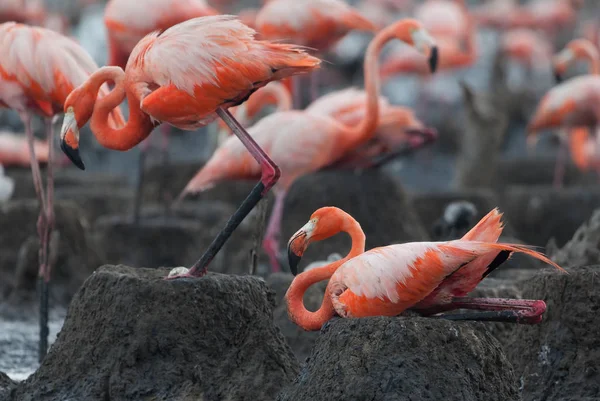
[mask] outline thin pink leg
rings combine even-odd
[[[281,268],[278,257],[279,253],[279,243],[281,228],[281,224],[283,216],[284,201],[286,195],[286,191],[275,191],[275,200],[273,209],[269,219],[269,221],[263,243],[263,248],[268,255],[271,267],[273,272],[280,272]]]
[[[205,275],[207,271],[207,267],[231,235],[243,220],[257,204],[277,182],[281,174],[279,168],[231,114],[228,110],[220,108],[215,111],[223,121],[227,124],[261,166],[261,179],[253,189],[237,210],[228,221],[225,226],[213,241],[209,247],[199,260],[190,268],[186,274],[167,277],[170,279],[189,277],[200,277]]]
[[[302,85],[301,81],[302,77],[301,75],[296,75],[291,77],[292,81],[292,86],[293,108],[298,110],[303,108],[302,105]]]
[[[525,324],[536,324],[542,321],[542,315],[546,309],[545,301],[539,300],[513,299],[495,298],[480,298],[456,297],[448,304],[436,306],[428,309],[419,311],[423,316],[428,316],[447,311],[459,309],[466,309],[482,311],[484,312],[468,312],[444,315],[438,317],[453,320],[473,320],[490,321],[509,322]]]
[[[321,71],[319,70],[315,70],[309,75],[310,85],[311,102],[316,100],[319,96],[319,92],[320,76]]]
[[[567,150],[567,144],[565,140],[561,137],[556,161],[555,168],[553,183],[553,187],[556,189],[563,187],[566,166]]]

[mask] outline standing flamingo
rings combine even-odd
[[[399,39],[429,55],[430,70],[435,71],[437,55],[434,41],[416,20],[408,19],[398,21],[379,32],[368,47],[364,63],[364,78],[368,98],[365,118],[354,126],[347,126],[331,116],[294,110],[272,114],[264,118],[248,130],[251,135],[277,162],[282,170],[282,176],[275,190],[275,203],[269,222],[263,246],[268,254],[273,271],[279,271],[278,252],[278,235],[280,231],[285,196],[294,181],[301,176],[318,170],[341,158],[350,151],[366,143],[372,139],[378,123],[379,109],[378,62],[377,58],[384,44],[393,39]],[[179,197],[179,200],[187,194],[210,188],[220,181],[255,177],[260,173],[260,167],[240,145],[230,137],[214,154],[201,170],[186,186]],[[283,132],[280,127],[287,128]]]
[[[342,210],[334,207],[324,207],[314,212],[308,223],[293,235],[288,244],[288,256],[293,274],[297,274],[297,266],[309,243],[326,239],[340,232],[347,232],[352,237],[352,247],[349,253],[342,259],[297,275],[285,295],[290,319],[305,330],[320,330],[323,324],[337,313],[340,317],[396,316],[408,309],[413,309],[426,316],[457,309],[474,309],[482,311],[441,316],[455,320],[476,320],[499,321],[533,324],[540,323],[546,304],[540,300],[471,298],[465,297],[492,271],[501,265],[515,252],[524,253],[562,270],[559,266],[541,254],[523,246],[496,242],[502,231],[501,215],[495,208],[461,239],[444,242],[416,242],[379,247],[365,252],[365,236],[358,222]],[[303,304],[303,294],[313,284],[330,278],[320,309],[315,312],[308,311]]]
[[[118,66],[125,69],[130,54],[138,42],[148,34],[158,30],[163,31],[172,26],[190,19],[199,17],[217,15],[218,11],[208,5],[205,0],[109,0],[105,8],[104,21],[107,29],[109,57],[108,65]],[[133,214],[134,221],[138,221],[143,184],[143,172],[149,141],[145,141],[143,145],[139,160],[138,183],[134,200]],[[162,136],[161,147],[163,161],[165,164],[168,157],[168,139],[171,131],[169,125],[165,124],[160,127]]]
[[[125,72],[119,67],[103,67],[70,94],[64,106],[65,114],[61,136],[61,148],[77,166],[84,167],[79,154],[79,129],[91,119],[90,126],[98,141],[106,148],[123,151],[133,148],[147,137],[156,125],[165,122],[182,129],[191,130],[208,124],[219,117],[226,122],[260,166],[256,175],[260,180],[203,255],[186,274],[171,277],[201,277],[206,273],[208,265],[232,233],[246,216],[279,179],[280,169],[226,109],[241,104],[256,90],[271,81],[314,70],[320,65],[320,60],[309,55],[296,46],[255,40],[254,31],[233,17],[224,15],[191,19],[163,31],[149,34],[135,47],[129,59]],[[111,126],[107,120],[108,113],[118,107],[127,96],[130,114],[128,123],[119,127]],[[106,81],[114,81],[115,87],[107,97],[96,101],[97,89]],[[281,124],[276,130],[282,131],[289,128]]]
[[[48,287],[51,272],[49,249],[50,238],[54,225],[53,199],[54,195],[53,172],[53,131],[52,126],[53,118],[61,113],[65,100],[72,89],[83,82],[97,67],[91,57],[74,41],[56,32],[38,27],[32,27],[12,22],[8,22],[0,25],[0,54],[5,55],[0,64],[0,106],[11,108],[18,112],[25,126],[25,130],[29,143],[29,152],[34,184],[41,210],[37,224],[38,233],[40,237],[40,266],[38,280],[41,292],[40,301],[40,360],[45,356],[47,347]],[[42,117],[45,121],[48,145],[47,190],[43,190],[40,170],[35,152],[35,143],[31,123],[33,113]],[[122,121],[122,115],[118,111],[111,114],[113,121]],[[102,92],[106,93],[105,86]]]
[[[375,32],[376,28],[374,24],[363,16],[355,9],[342,0],[271,0],[265,4],[257,14],[255,24],[263,38],[273,40],[289,40],[293,43],[315,49],[321,54],[329,49],[352,30],[368,31]],[[298,78],[294,82],[293,94],[295,98],[295,108],[301,108],[300,101],[300,88]],[[313,101],[318,94],[318,85],[317,78],[313,73],[311,77],[311,96]]]
[[[564,178],[566,151],[567,143],[571,150],[571,154],[573,159],[580,168],[584,169],[589,164],[583,160],[589,153],[589,146],[584,145],[589,137],[589,128],[585,126],[574,126],[569,130],[560,132],[559,137],[560,142],[558,155],[555,168],[554,181],[554,187],[561,187]],[[575,39],[568,43],[566,47],[554,57],[553,64],[554,73],[558,82],[562,82],[562,77],[570,65],[579,59],[583,59],[589,62],[589,66],[590,74],[595,75],[600,74],[600,56],[593,43],[585,39]],[[528,138],[529,147],[533,145],[536,137],[531,134]],[[571,96],[566,94],[564,93],[565,96]]]

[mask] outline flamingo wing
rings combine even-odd
[[[191,19],[176,25],[160,33],[156,32],[149,34],[137,44],[131,54],[126,68],[127,72],[133,71],[138,82],[146,85],[142,109],[159,121],[177,121],[189,127],[205,125],[216,118],[215,110],[219,107],[229,107],[245,101],[252,92],[270,81],[305,72],[318,67],[320,60],[308,55],[298,46],[254,40],[255,31],[243,24],[233,16],[221,15]],[[176,60],[176,62],[164,62],[167,60]]]

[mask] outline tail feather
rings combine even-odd
[[[499,212],[498,208],[494,208],[485,216],[468,232],[462,237],[462,240],[473,241],[477,241],[493,243],[497,242],[503,230],[502,213]]]
[[[270,51],[269,54],[270,59],[268,62],[274,71],[273,81],[276,80],[299,74],[306,73],[319,68],[322,61],[319,58],[312,56],[306,52],[307,49],[301,46],[281,43],[264,42]]]
[[[533,250],[531,246],[517,244],[501,243],[492,243],[477,241],[471,241],[471,244],[480,245],[485,248],[488,248],[490,252],[495,250],[502,251],[508,251],[512,252],[523,253],[541,261],[565,273],[568,273],[556,263],[548,258],[547,256],[540,252]]]

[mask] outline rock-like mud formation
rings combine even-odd
[[[325,206],[337,206],[353,216],[360,224],[366,235],[366,249],[396,243],[427,240],[428,236],[404,191],[393,179],[380,171],[371,169],[360,171],[325,171],[305,176],[296,181],[286,199],[284,211],[285,218],[282,225],[282,237],[280,247],[284,250],[288,239],[307,222],[314,211]],[[326,260],[329,255],[335,252],[344,255],[350,250],[349,236],[340,234],[321,242],[312,244],[305,254],[305,264],[315,260]]]
[[[521,383],[523,401],[545,400],[547,401],[572,400],[584,401],[600,399],[600,337],[598,333],[600,326],[600,290],[598,286],[600,279],[600,266],[576,267],[568,270],[569,274],[548,271],[542,272],[524,283],[522,296],[528,299],[544,299],[547,305],[542,324],[531,326],[514,326],[512,334],[504,339],[506,353],[515,368],[515,372]]]
[[[600,264],[600,209],[596,209],[589,221],[584,223],[575,233],[572,239],[561,248],[557,248],[556,241],[552,238],[546,247],[549,257],[563,267],[583,266]]]
[[[422,318],[396,318],[374,317],[372,318],[350,319],[334,318],[324,326],[307,363],[294,383],[285,389],[279,397],[278,401],[299,400],[374,400],[411,400],[510,401],[519,399],[516,377],[498,342],[488,333],[474,328],[478,323],[456,323],[440,319]]]
[[[86,281],[72,301],[63,329],[37,372],[18,386],[10,400],[55,400],[78,399],[91,401],[156,399],[251,400],[272,400],[283,386],[291,382],[298,372],[298,363],[273,322],[273,294],[262,280],[251,276],[231,276],[212,273],[200,279],[163,280],[169,269],[137,269],[124,266],[102,266]]]

